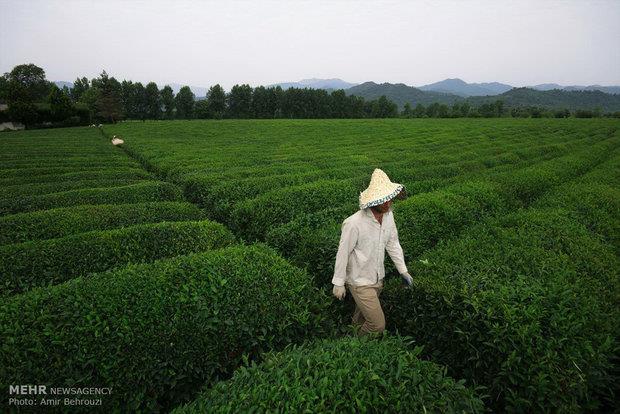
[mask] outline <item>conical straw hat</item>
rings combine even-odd
[[[375,169],[371,177],[370,183],[367,189],[360,193],[359,200],[360,209],[362,209],[382,204],[387,201],[392,199],[397,196],[404,187],[400,184],[391,182],[385,172],[380,169]]]

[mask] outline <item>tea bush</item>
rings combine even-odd
[[[11,198],[23,196],[41,195],[46,194],[80,189],[89,188],[102,188],[135,184],[141,180],[131,178],[127,179],[121,177],[117,178],[98,180],[81,180],[58,182],[53,182],[35,183],[7,186],[3,188],[3,198]]]
[[[199,220],[204,218],[203,212],[193,204],[173,201],[156,201],[141,203],[115,204],[83,205],[15,214],[0,217],[0,245],[47,239],[57,238],[95,230],[106,230],[134,225],[164,221],[180,221]]]
[[[56,284],[76,276],[105,270],[130,263],[137,263],[155,260],[155,259],[228,246],[235,242],[234,236],[222,224],[206,221],[170,222],[137,225],[125,228],[76,234],[56,239],[43,240],[0,246],[0,272],[3,276],[0,286],[0,295],[12,294],[25,291],[34,287]]]
[[[200,385],[228,376],[246,358],[253,359],[265,351],[281,348],[290,343],[331,335],[330,323],[321,316],[329,299],[313,287],[306,273],[292,266],[266,246],[238,246],[163,260],[148,264],[136,265],[87,277],[80,277],[56,286],[35,289],[0,302],[0,336],[3,341],[0,356],[0,387],[7,390],[9,384],[52,384],[56,386],[104,386],[113,388],[112,394],[104,397],[100,412],[151,412],[166,411],[194,396]]]
[[[231,228],[237,234],[241,235],[248,240],[259,240],[263,239],[268,230],[280,224],[286,223],[300,214],[317,211],[333,205],[339,205],[341,200],[356,200],[362,183],[349,180],[344,181],[319,181],[304,185],[271,191],[253,199],[246,200],[238,204],[234,210],[232,216]]]
[[[17,197],[6,199],[0,199],[0,215],[70,206],[81,204],[98,204],[121,203],[156,201],[174,201],[181,200],[181,190],[175,185],[166,182],[150,181],[143,181],[137,184],[106,188],[88,188],[41,195]]]
[[[308,346],[292,346],[281,352],[268,354],[262,364],[239,368],[230,380],[218,383],[213,388],[204,390],[197,400],[174,410],[174,414],[193,413],[230,413],[245,412],[262,413],[281,412],[385,413],[424,412],[459,413],[483,412],[483,403],[474,391],[464,385],[464,381],[456,381],[446,375],[446,369],[431,362],[418,359],[421,347],[413,347],[407,338],[387,335],[379,340],[351,337],[318,341]]]
[[[383,290],[384,308],[389,328],[414,337],[436,361],[449,366],[451,374],[488,387],[491,407],[499,411],[549,411],[553,409],[568,412],[597,409],[611,396],[613,356],[617,348],[620,260],[603,244],[562,210],[535,210],[515,213],[474,227],[460,238],[440,245],[423,256],[425,262],[418,261],[408,264],[414,279],[413,289],[401,289],[393,285]]]
[[[50,184],[55,183],[63,183],[82,180],[115,180],[119,179],[134,180],[144,180],[153,178],[151,174],[141,169],[133,168],[105,169],[98,169],[57,174],[50,174],[31,176],[23,176],[7,178],[0,178],[0,185],[4,188],[11,186]]]

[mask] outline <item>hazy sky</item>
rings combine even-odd
[[[356,83],[367,81],[401,83],[417,86],[457,77],[469,82],[500,82],[521,86],[543,83],[620,85],[620,1],[543,1],[336,1],[178,1],[0,0],[0,72],[4,73],[21,63],[33,63],[45,69],[48,80],[74,81],[77,76],[95,77],[104,69],[119,80],[154,81],[161,85],[172,82],[207,87],[219,82],[226,90],[236,83],[248,83],[252,86],[312,78],[337,78]]]

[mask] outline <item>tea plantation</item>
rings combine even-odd
[[[71,411],[139,412],[606,412],[618,406],[620,367],[620,121],[612,119],[387,119],[379,120],[252,120],[127,122],[95,128],[20,131],[0,135],[0,389],[23,384],[45,384],[51,387],[113,387],[100,406],[72,406]],[[389,259],[385,264],[389,274],[381,297],[389,332],[381,338],[354,338],[348,325],[354,304],[349,294],[342,303],[329,296],[342,220],[356,211],[359,193],[367,186],[374,167],[383,169],[392,181],[405,184],[408,198],[394,202],[395,220],[414,286],[404,289]],[[33,408],[8,404],[8,391],[2,398],[2,411],[27,411]],[[126,142],[117,148],[109,142],[115,134]],[[68,409],[61,406],[44,408],[60,412]]]

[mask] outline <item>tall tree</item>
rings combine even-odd
[[[378,112],[375,117],[383,118],[392,117],[396,117],[398,114],[398,106],[393,102],[387,99],[386,95],[382,95],[378,100]]]
[[[252,102],[251,106],[252,108],[252,116],[255,118],[273,118],[274,113],[269,104],[269,94],[267,90],[264,86],[259,86],[253,89]]]
[[[194,109],[194,118],[199,119],[208,119],[210,116],[209,106],[208,103],[206,99],[201,99],[203,100],[198,100],[195,102]]]
[[[195,103],[195,95],[188,86],[183,86],[179,91],[175,98],[175,102],[177,110],[177,118],[186,119],[191,119],[193,116],[194,107]]]
[[[121,106],[124,118],[129,119],[135,119],[134,91],[134,85],[132,81],[123,80],[121,83],[121,89],[120,96]]]
[[[99,106],[101,99],[101,91],[97,86],[88,88],[80,97],[80,101],[79,102],[84,104],[88,108],[89,116],[89,122],[92,123],[99,119],[98,117],[100,112]]]
[[[471,105],[467,102],[463,102],[461,105],[460,110],[460,116],[464,117],[468,117],[471,109]]]
[[[421,118],[425,116],[426,116],[426,109],[423,104],[418,103],[413,111],[413,117],[417,118]]]
[[[219,119],[223,118],[226,108],[226,95],[224,90],[218,83],[210,88],[207,94],[207,100],[209,108],[210,117],[215,119]]]
[[[431,118],[436,117],[438,117],[439,113],[439,108],[440,104],[436,102],[434,102],[427,107],[426,111],[426,115]]]
[[[147,115],[149,119],[160,119],[162,111],[161,108],[161,102],[160,93],[156,83],[151,82],[146,85],[145,92],[147,111]]]
[[[335,118],[348,118],[350,115],[350,102],[347,97],[343,89],[339,90],[332,91],[331,96],[331,102],[332,100],[331,109],[331,115]]]
[[[412,115],[412,108],[410,103],[408,102],[407,101],[404,105],[403,111],[402,111],[401,115],[406,118],[410,118]]]
[[[26,100],[30,102],[45,102],[50,92],[51,83],[46,80],[45,71],[41,68],[33,64],[23,64],[14,67],[7,77],[9,83],[12,88],[10,89],[13,94],[13,100],[17,99]]]
[[[70,117],[74,113],[74,109],[71,100],[64,90],[59,89],[56,85],[52,85],[48,100],[49,101],[51,114],[54,121],[62,121]]]
[[[138,83],[134,83],[133,88],[132,103],[134,112],[134,119],[138,119],[144,121],[148,115],[148,111],[146,95],[146,91],[144,87],[141,82],[136,82]]]
[[[90,85],[89,80],[85,77],[80,78],[76,78],[73,87],[70,91],[70,96],[74,102],[79,102],[80,98],[85,91],[89,89]]]
[[[39,119],[38,113],[35,103],[46,101],[48,96],[51,84],[45,79],[45,73],[43,69],[33,64],[22,64],[14,67],[12,71],[4,75],[4,80],[2,83],[2,99],[6,101],[8,105],[8,113],[9,119],[29,125],[36,123]]]
[[[252,88],[246,84],[241,85],[234,85],[227,97],[228,107],[228,116],[232,118],[250,118],[252,111]]]
[[[91,83],[93,87],[99,88],[101,92],[99,105],[98,107],[100,117],[114,124],[121,117],[122,112],[120,96],[121,90],[121,84],[113,77],[109,77],[105,70],[101,73],[99,78],[93,79]]]
[[[161,100],[163,107],[163,115],[165,119],[173,119],[174,103],[174,94],[172,88],[167,84],[160,92],[161,96]]]

